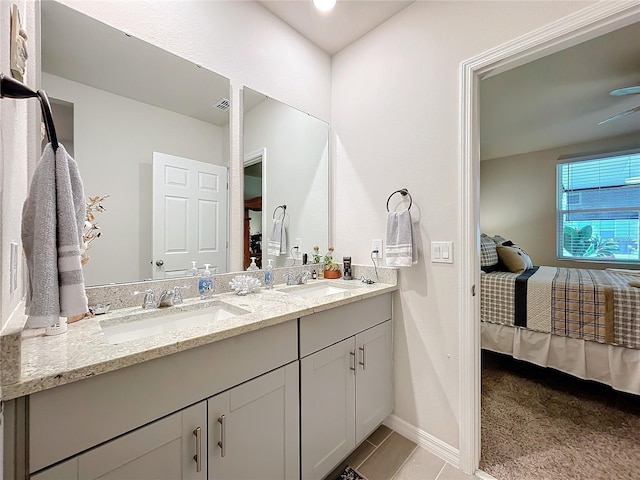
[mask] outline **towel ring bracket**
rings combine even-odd
[[[286,215],[286,208],[287,208],[285,204],[275,207],[272,217],[274,220],[276,217],[276,211],[277,213],[278,209],[282,209],[283,211],[282,217],[283,221]]]
[[[409,206],[407,209],[409,211],[412,205],[412,197],[411,195],[406,188],[403,188],[395,191],[388,197],[386,205],[387,212],[389,212],[389,202],[392,197],[397,193],[401,194],[404,197],[408,195],[409,197],[410,202]]]

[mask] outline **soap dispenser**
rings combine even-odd
[[[205,269],[202,275],[199,280],[198,287],[201,299],[209,299],[213,295],[214,289],[214,280],[211,271],[209,270],[210,264],[205,264]]]
[[[189,271],[189,275],[192,276],[198,276],[199,274],[199,269],[197,268],[196,261],[192,261],[192,266],[190,270]]]
[[[250,256],[251,260],[250,264],[246,270],[248,271],[252,271],[259,270],[259,269],[255,261],[256,259],[256,257],[251,257]]]
[[[273,272],[272,259],[268,259],[268,264],[265,268],[264,277],[264,285],[265,289],[272,289],[274,284],[274,276]]]

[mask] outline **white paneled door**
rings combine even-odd
[[[191,267],[191,261],[196,261],[201,271],[205,263],[210,264],[212,273],[226,272],[227,268],[226,240],[227,236],[227,167],[197,161],[153,151],[153,214],[152,267],[154,279],[161,279],[185,276]]]

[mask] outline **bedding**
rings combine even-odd
[[[638,279],[633,274],[602,270],[579,269],[541,266],[528,269],[521,273],[496,271],[481,274],[481,321],[496,324],[523,328],[544,333],[636,349],[640,349],[640,288],[630,286],[629,282]]]

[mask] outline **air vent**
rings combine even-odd
[[[219,110],[224,111],[228,110],[230,106],[230,102],[229,100],[225,98],[221,98],[219,101],[214,104],[214,107]]]

